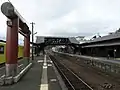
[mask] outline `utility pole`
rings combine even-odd
[[[33,22],[29,24],[32,24],[32,60],[34,60],[33,49],[34,37],[34,24],[36,23]]]

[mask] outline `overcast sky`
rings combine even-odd
[[[17,9],[26,20],[31,30],[31,25],[28,23],[33,22],[35,22],[35,26],[34,31],[39,33],[37,35],[47,36],[51,35],[58,36],[80,36],[80,35],[89,37],[98,33],[99,33],[102,35],[106,34],[109,32],[110,32],[114,31],[120,27],[120,0],[10,0]],[[6,18],[0,11],[0,35],[5,36],[6,34]],[[8,1],[6,0],[0,0],[0,6],[4,1]]]

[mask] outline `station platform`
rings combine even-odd
[[[54,65],[50,59],[47,55],[41,55],[39,56],[34,58],[33,64],[29,71],[23,76],[19,82],[12,85],[6,86],[0,86],[0,90],[67,90],[67,89],[63,81],[62,81],[61,77],[58,72]]]
[[[92,56],[80,55],[67,53],[54,51],[56,53],[57,53],[70,56],[72,57],[76,56],[74,57],[80,57],[81,58],[93,60],[107,62],[109,63],[120,64],[120,58],[112,58],[108,59],[107,57],[98,57]]]

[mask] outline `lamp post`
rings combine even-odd
[[[38,33],[36,32],[32,34],[32,60],[34,60],[34,46],[33,48],[34,44],[33,46],[34,40],[34,35]]]

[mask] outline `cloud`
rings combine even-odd
[[[118,28],[119,28],[120,19],[119,18],[120,13],[118,12],[119,10],[118,6],[119,8],[118,0],[115,0],[114,4],[111,0],[109,2],[108,0],[106,1],[100,0],[102,1],[90,0],[73,0],[69,0],[74,2],[71,2],[77,5],[76,6],[72,5],[75,6],[71,8],[72,4],[71,6],[67,5],[67,7],[70,7],[70,11],[69,8],[67,13],[58,14],[59,10],[61,7],[61,10],[62,10],[65,4],[58,8],[54,7],[55,8],[58,10],[58,13],[57,11],[51,10],[54,11],[52,14],[56,13],[55,16],[50,19],[45,23],[44,23],[42,28],[43,30],[43,27],[48,26],[44,29],[46,30],[45,33],[55,35],[72,35],[69,33],[73,33],[74,35],[78,35],[75,33],[87,35],[91,35],[99,32],[100,33],[105,34],[103,33],[108,33],[110,31],[114,31]],[[47,14],[49,18],[51,15],[51,14]],[[67,10],[66,7],[65,10]],[[45,14],[43,13],[42,13],[43,15]],[[86,34],[89,33],[91,34]],[[48,6],[50,6],[49,4]],[[82,2],[79,2],[80,1]]]
[[[114,31],[120,27],[120,17],[119,19],[120,13],[120,4],[119,6],[120,1],[118,0],[75,0],[19,0],[21,1],[15,0],[11,0],[11,1],[15,6],[17,9],[26,20],[31,30],[31,26],[29,23],[33,21],[34,22],[35,22],[34,30],[38,32],[38,35],[43,35],[41,36],[49,35],[68,36],[76,36],[80,35],[89,36],[93,35],[97,33],[103,34],[107,34],[109,32]],[[0,19],[1,19],[0,23],[0,27],[4,29],[2,30],[6,30],[5,17],[0,12]],[[0,33],[5,33],[2,31],[0,31]]]

